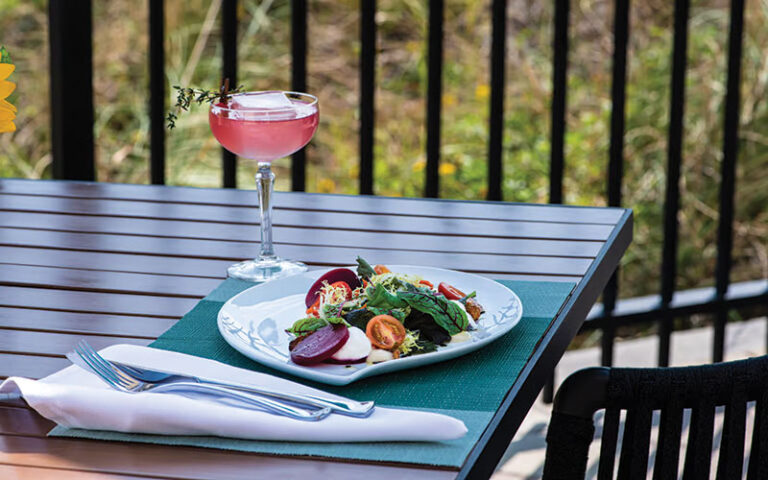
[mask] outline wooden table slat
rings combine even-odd
[[[0,307],[0,325],[4,328],[12,328],[21,330],[42,331],[83,335],[99,335],[115,337],[128,337],[150,339],[156,338],[174,324],[177,320],[154,317],[132,316],[123,316],[103,314],[79,313],[32,309]]]
[[[159,275],[169,275],[173,277],[192,276],[223,280],[227,268],[233,261],[129,254],[110,253],[41,248],[17,247],[0,247],[0,259],[7,259],[14,264],[41,266],[51,266],[99,271],[110,271]],[[533,280],[578,282],[582,276],[553,276],[532,274],[486,273],[465,269],[465,271],[475,273],[499,280]],[[347,261],[337,264],[314,265],[309,268],[318,268],[325,266],[348,265]],[[81,267],[87,264],[87,268]]]
[[[36,379],[44,377],[53,373],[71,364],[66,358],[34,355],[27,355],[0,353],[0,380],[12,376],[18,376]]]
[[[592,257],[597,254],[603,243],[599,241],[571,241],[538,239],[534,241],[526,239],[456,235],[447,236],[424,233],[391,233],[384,239],[379,232],[340,230],[329,228],[310,229],[278,226],[273,230],[275,244],[356,246],[363,245],[371,247],[396,250],[437,251],[443,242],[449,242],[455,252],[476,253]],[[70,215],[30,212],[4,212],[0,217],[0,227],[60,231],[65,232],[123,234],[140,236],[184,238],[228,242],[257,242],[260,234],[258,225],[212,224],[188,221],[114,217],[75,216]]]
[[[548,220],[574,223],[600,223],[614,225],[621,217],[623,210],[616,208],[518,204],[503,202],[463,201],[434,201],[429,199],[331,195],[293,192],[289,193],[276,192],[275,203],[278,208],[312,209],[332,211],[344,211],[364,213],[371,212],[378,213],[435,216],[454,218],[461,217],[541,221],[544,214]],[[87,198],[167,202],[233,206],[256,205],[258,201],[255,191],[246,190],[199,188],[75,182],[45,182],[16,179],[4,179],[0,185],[0,193],[32,195],[36,194],[75,198]]]
[[[362,247],[311,246],[279,245],[279,255],[313,264],[350,265],[359,254],[373,263],[400,264],[419,264],[460,270],[561,275],[582,275],[591,263],[591,259],[583,258],[563,257],[499,255],[458,253],[448,250],[444,252],[421,252],[385,250]],[[8,229],[0,229],[0,245],[60,248],[85,251],[147,254],[168,257],[203,258],[225,260],[232,262],[247,258],[252,258],[258,254],[258,245],[245,243],[227,243],[203,240],[78,233]]]
[[[565,239],[598,241],[605,240],[612,230],[612,225],[555,223],[535,221],[504,221],[488,219],[470,219],[383,215],[372,215],[361,213],[319,212],[275,209],[273,223],[277,226],[294,226],[356,230],[379,232],[424,233],[437,234],[491,236],[518,238]],[[203,205],[150,203],[119,200],[79,199],[9,195],[0,195],[0,210],[11,211],[51,213],[55,212],[82,215],[147,218],[181,220],[222,224],[257,224],[259,211],[253,207],[230,207]]]
[[[335,480],[386,479],[442,480],[455,478],[456,473],[451,471],[379,465],[365,465],[350,463],[335,463],[319,460],[280,458],[219,450],[187,447],[162,448],[155,445],[108,442],[96,442],[87,440],[0,435],[0,464],[26,466],[37,466],[62,469],[73,469],[113,474],[134,474],[154,478],[204,479],[218,480],[264,478],[287,479],[297,479],[330,478]],[[0,419],[4,413],[0,406]]]
[[[0,478],[11,480],[100,480],[105,480],[109,479],[118,480],[135,480],[160,479],[163,477],[154,477],[138,476],[127,474],[106,474],[99,472],[90,472],[78,470],[73,470],[71,466],[60,469],[26,466],[0,464]]]
[[[7,329],[0,327],[0,352],[7,353],[29,354],[63,356],[68,352],[73,350],[78,341],[85,337],[80,334],[58,333]],[[98,350],[114,344],[128,344],[145,346],[151,343],[152,339],[139,339],[135,338],[93,335],[87,335],[87,340],[89,344]]]
[[[142,295],[69,291],[51,289],[5,286],[0,289],[0,307],[18,307],[65,311],[153,316],[171,318],[179,318],[197,303],[197,299]]]
[[[193,298],[202,298],[219,284],[221,280],[215,279],[151,275],[135,273],[112,272],[50,267],[7,264],[0,264],[0,285],[26,286],[103,292],[110,293],[132,293]]]

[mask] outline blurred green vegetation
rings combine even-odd
[[[635,241],[623,261],[621,296],[655,293],[659,287],[672,37],[673,1],[651,0],[632,3],[626,112],[624,205],[635,209]],[[678,288],[713,284],[729,14],[726,0],[693,0],[691,9],[686,97]],[[424,180],[427,0],[380,0],[377,13],[378,37],[375,151],[375,191],[382,196],[421,196]],[[147,56],[147,4],[143,1],[94,2],[94,75],[98,177],[102,181],[144,183],[148,182]],[[308,90],[321,98],[321,125],[308,150],[308,191],[356,193],[358,176],[357,123],[359,42],[358,1],[309,1]],[[441,197],[482,200],[486,191],[489,82],[490,24],[489,1],[447,0],[445,18],[445,58],[442,132]],[[509,0],[503,184],[505,201],[547,202],[552,45],[552,2]],[[567,204],[604,205],[609,138],[613,3],[608,0],[573,0],[571,6],[565,192]],[[734,281],[768,277],[768,31],[768,0],[747,1],[744,49],[733,276]],[[49,110],[46,1],[0,0],[0,40],[15,56],[17,91],[11,99],[19,108],[16,133],[0,135],[0,176],[43,178],[50,177]],[[166,0],[166,46],[168,83],[211,88],[218,85],[220,64],[219,0]],[[239,15],[239,81],[248,89],[286,89],[290,87],[290,3],[286,0],[241,0]],[[204,108],[182,117],[167,140],[167,179],[171,185],[220,186],[220,149],[209,130]],[[276,164],[279,189],[289,189],[290,162],[284,159]],[[237,180],[242,188],[252,188],[252,166],[242,160]]]

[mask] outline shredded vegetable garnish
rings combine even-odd
[[[419,333],[416,330],[416,332],[408,330],[405,338],[401,344],[398,349],[402,356],[406,356],[410,354],[413,350],[418,348]]]

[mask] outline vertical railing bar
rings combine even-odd
[[[491,91],[490,98],[490,106],[488,156],[488,187],[487,200],[503,200],[502,188],[503,180],[503,160],[502,156],[503,148],[504,105],[505,89],[505,57],[507,0],[493,0],[491,5],[492,25],[492,40],[490,60],[491,77],[490,82]]]
[[[553,71],[552,82],[553,86],[551,116],[550,184],[549,202],[559,204],[563,202],[564,141],[566,125],[567,85],[568,41],[568,32],[570,0],[556,0],[554,17],[553,52]]]
[[[617,207],[621,205],[623,168],[623,155],[625,120],[626,61],[629,24],[629,0],[616,0],[614,15],[614,46],[611,95],[612,101],[608,171],[608,202],[610,206]],[[618,291],[618,270],[610,278],[603,295],[603,301],[604,315],[610,319],[615,308]],[[613,361],[613,348],[615,333],[615,327],[603,329],[602,348],[602,364],[610,366]]]
[[[55,179],[78,180],[95,180],[94,145],[93,127],[94,123],[92,47],[92,0],[50,0],[48,6],[50,66],[51,115],[51,142],[53,175]]]
[[[223,0],[222,7],[222,16],[221,16],[223,52],[222,61],[222,78],[228,78],[230,86],[234,88],[237,84],[237,12],[238,0]],[[222,147],[223,186],[226,188],[236,188],[237,184],[236,174],[237,168],[237,160],[236,156]]]
[[[680,198],[679,186],[682,155],[683,128],[688,26],[690,0],[676,0],[674,16],[674,42],[672,56],[672,71],[670,95],[670,119],[667,148],[667,175],[664,211],[664,235],[661,270],[661,309],[667,309],[672,301],[676,283],[678,235],[678,217]],[[673,318],[667,313],[663,313],[659,326],[659,343],[658,360],[659,366],[669,366],[670,344]]]
[[[164,25],[164,0],[149,0],[149,86],[150,144],[150,180],[152,184],[165,184],[165,124],[166,99],[165,76]]]
[[[566,125],[567,87],[567,70],[569,41],[568,34],[570,0],[555,0],[554,29],[552,42],[553,54],[552,94],[551,119],[549,194],[549,202],[559,204],[563,202],[564,145],[564,140]],[[549,403],[553,401],[554,393],[555,373],[553,372],[543,389],[542,395],[544,402]]]
[[[427,99],[426,179],[425,196],[435,198],[439,197],[439,175],[441,120],[443,49],[443,26],[444,4],[443,0],[429,0],[428,41],[428,74]]]
[[[291,0],[291,50],[292,54],[291,85],[292,90],[298,92],[306,92],[307,86],[307,0]],[[292,155],[292,191],[306,191],[306,149],[301,149]]]
[[[720,203],[720,214],[718,230],[716,277],[716,298],[723,301],[727,293],[730,281],[730,273],[732,262],[735,174],[738,151],[738,139],[742,46],[744,14],[744,0],[731,0],[730,16],[727,84],[724,119],[723,156],[721,168]],[[727,320],[727,309],[722,305],[716,313],[713,349],[713,362],[722,361],[724,354],[725,325]]]
[[[360,4],[360,40],[361,44],[360,59],[360,92],[359,149],[360,154],[359,177],[359,189],[361,194],[368,195],[373,195],[374,141],[375,101],[375,72],[376,50],[376,24],[375,20],[376,0],[362,0]]]

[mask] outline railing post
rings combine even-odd
[[[238,0],[223,0],[221,16],[222,34],[222,78],[229,78],[229,85],[233,88],[237,87],[237,10]],[[222,147],[223,186],[226,188],[236,188],[237,184],[236,171],[237,173],[237,156]]]
[[[568,48],[569,49],[568,32],[570,0],[557,0],[555,4],[553,44],[553,60],[551,122],[550,175],[549,202],[559,204],[563,202],[564,141],[566,125],[565,117],[566,113]]]
[[[732,261],[733,227],[736,163],[738,152],[738,140],[741,70],[744,12],[744,0],[732,0],[731,4],[729,38],[727,83],[724,118],[723,157],[721,168],[720,203],[720,214],[718,230],[718,251],[716,267],[716,298],[721,302],[716,313],[713,348],[713,362],[721,362],[724,357],[725,331],[728,310],[724,303],[729,286]]]
[[[608,170],[608,206],[621,207],[623,169],[623,155],[625,124],[625,105],[627,48],[629,29],[630,0],[616,0],[614,16],[614,46],[612,76],[612,105],[610,139],[610,148]],[[614,311],[618,294],[618,267],[609,280],[603,295],[603,306],[606,317],[610,318]],[[601,342],[602,355],[601,364],[605,366],[611,366],[613,362],[613,354],[615,331],[615,327],[612,325],[604,327]]]
[[[95,181],[93,124],[94,118],[92,76],[92,16],[91,0],[49,0],[50,87],[51,95],[51,141],[53,165],[53,177],[58,179]]]
[[[490,68],[491,72],[491,82],[488,154],[488,187],[487,200],[503,200],[503,143],[505,76],[506,21],[507,0],[493,0],[491,5],[492,15],[492,39]]]
[[[307,69],[306,65],[307,37],[307,0],[292,0],[291,5],[291,48],[292,52],[291,85],[292,91],[307,92]],[[306,149],[302,148],[292,155],[292,191],[306,191]]]
[[[428,41],[428,65],[427,108],[426,175],[425,196],[435,198],[439,197],[439,171],[441,136],[442,75],[443,67],[443,30],[444,0],[429,0]]]
[[[659,325],[659,337],[658,366],[665,367],[669,365],[671,336],[674,318],[668,310],[674,296],[677,272],[678,216],[680,200],[679,186],[682,157],[683,123],[685,96],[685,83],[687,52],[688,20],[690,4],[690,0],[676,0],[674,16],[674,43],[672,55],[672,66],[669,124],[667,148],[667,177],[664,210],[664,235],[661,272],[661,303],[662,313]]]
[[[149,0],[149,67],[150,73],[149,86],[150,144],[150,180],[152,184],[165,184],[165,114],[166,108],[164,30],[164,0]]]
[[[360,4],[360,98],[359,144],[360,158],[359,190],[361,195],[373,195],[374,143],[375,97],[375,70],[376,48],[376,0],[362,0]]]

